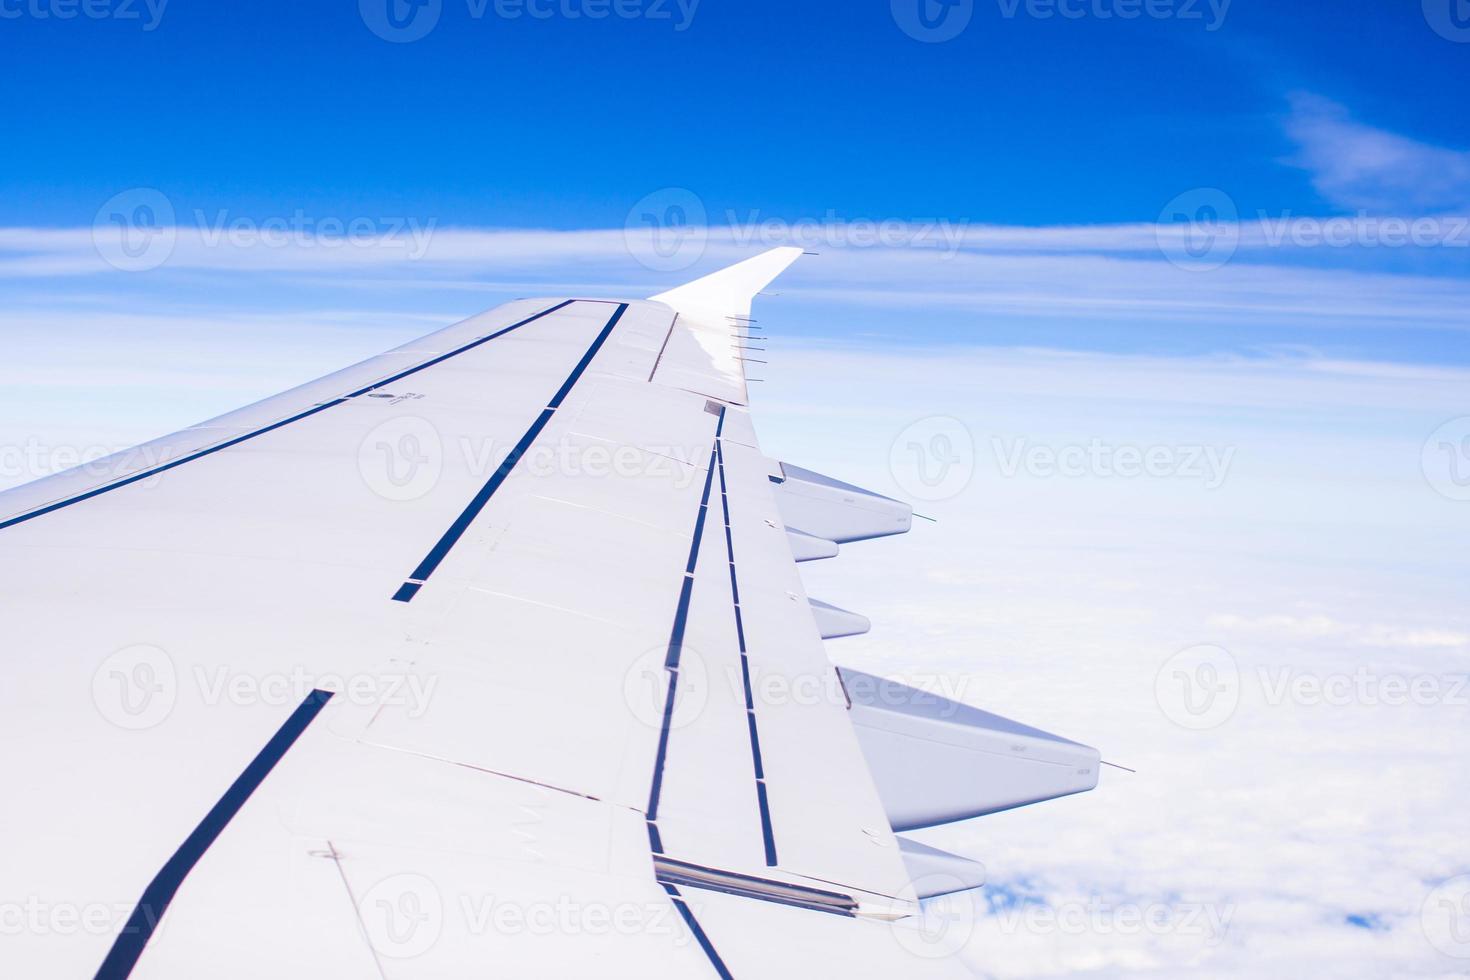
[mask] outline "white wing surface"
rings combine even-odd
[[[21,910],[0,944],[0,976],[159,980],[306,978],[968,976],[954,959],[928,957],[910,921],[923,894],[850,718],[853,705],[827,655],[792,553],[794,535],[837,551],[836,538],[789,526],[781,508],[835,494],[825,519],[907,528],[907,507],[785,467],[762,454],[749,418],[744,371],[751,298],[800,253],[782,248],[650,301],[562,298],[514,302],[321,380],[109,460],[0,495],[0,585],[6,628],[6,682],[0,689],[8,804],[0,812],[4,896]]]

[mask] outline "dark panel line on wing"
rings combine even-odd
[[[413,375],[466,352],[563,309],[577,302],[588,302],[576,300],[567,300],[535,315],[420,364],[351,393],[347,398],[359,397]]]
[[[130,976],[159,922],[188,875],[270,773],[314,720],[333,695],[328,691],[314,690],[297,708],[250,764],[235,781],[148,885],[96,975],[96,980],[125,980]]]
[[[721,958],[679,891],[673,884],[661,882],[676,908],[722,980],[733,980],[733,976]]]
[[[204,448],[173,461],[144,470],[116,482],[92,489],[0,523],[0,531],[145,480],[194,461],[231,448],[315,415],[443,362],[563,309],[579,300],[568,300],[532,316],[435,358],[341,397],[322,403],[291,417],[243,434],[214,446]]]
[[[720,479],[720,488],[739,649],[749,734],[766,862],[768,867],[776,867],[779,863],[764,767],[743,622],[743,614],[739,598],[739,588],[724,462],[722,435],[724,416],[722,415],[716,443],[716,461]]]
[[[612,316],[545,408],[481,489],[394,595],[392,600],[406,603],[412,600],[471,526],[537,439],[583,375],[628,308],[628,304],[619,304]]]
[[[656,375],[662,359],[666,351],[678,322],[680,314],[676,312],[673,317],[667,334],[656,358],[654,366],[649,375],[648,381],[653,382]]]
[[[652,848],[656,854],[662,853],[662,845],[655,825],[661,796],[663,778],[672,727],[672,717],[676,699],[680,660],[692,596],[694,580],[692,576],[696,563],[706,521],[715,470],[715,450],[712,449],[707,470],[707,475],[693,537],[689,565],[682,583],[679,601],[667,649],[665,668],[669,671],[670,679],[664,710],[647,813]]]
[[[372,936],[367,925],[363,920],[360,908],[360,902],[342,865],[340,853],[332,840],[328,839],[326,843],[328,848],[328,853],[335,867],[347,898],[355,912],[355,916],[360,932],[370,951],[376,967],[379,980],[387,980],[387,974],[384,968],[381,954],[373,943]]]
[[[339,398],[316,406],[302,413],[189,455],[177,460],[132,475],[120,481],[90,490],[0,523],[0,531],[153,477],[193,461],[222,451],[322,412],[345,402],[347,398]]]

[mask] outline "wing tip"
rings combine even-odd
[[[663,302],[680,311],[697,311],[722,315],[748,314],[754,298],[805,253],[800,247],[782,246],[768,250],[675,288],[650,297],[654,301]]]

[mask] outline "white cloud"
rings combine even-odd
[[[1359,645],[1405,649],[1463,649],[1470,646],[1470,633],[1426,626],[1406,626],[1398,624],[1343,622],[1321,614],[1301,615],[1279,613],[1254,617],[1222,614],[1211,617],[1208,624],[1227,630],[1260,634],[1265,633],[1309,639],[1336,638]]]
[[[1405,215],[1470,210],[1470,152],[1432,145],[1359,122],[1342,105],[1314,94],[1300,93],[1292,97],[1292,111],[1286,123],[1286,132],[1300,147],[1294,162],[1312,173],[1314,186],[1326,199],[1339,207]]]
[[[967,229],[960,252],[908,247],[837,247],[800,264],[778,289],[815,312],[927,309],[927,317],[988,317],[1010,321],[1043,320],[1068,324],[1108,323],[1285,328],[1299,343],[1302,331],[1336,327],[1465,330],[1470,284],[1464,276],[1378,271],[1382,250],[1271,244],[1263,222],[1239,227],[1240,246],[1232,261],[1207,273],[1184,269],[1166,260],[1154,225],[1030,229],[981,227]],[[181,229],[164,265],[147,272],[123,272],[106,265],[87,231],[0,228],[0,295],[11,309],[35,318],[57,315],[58,308],[127,306],[129,295],[167,296],[173,308],[219,315],[219,295],[231,295],[239,311],[250,313],[269,303],[276,312],[294,295],[334,289],[338,310],[344,298],[359,301],[370,316],[388,307],[428,316],[467,314],[505,295],[638,290],[646,295],[751,253],[732,229],[712,229],[697,266],[682,272],[656,272],[643,267],[621,230],[564,232],[438,228],[422,241],[422,255],[398,239],[326,246],[303,238],[286,245],[210,243],[198,228]],[[1470,229],[1466,223],[1463,250],[1417,248],[1418,257],[1452,259],[1470,252]],[[323,311],[297,308],[290,313],[319,318]],[[1165,226],[1164,235],[1180,235],[1178,226]],[[72,279],[61,293],[54,283]]]

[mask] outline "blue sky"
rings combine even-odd
[[[158,191],[186,231],[305,217],[308,236],[359,219],[386,233],[403,221],[434,231],[436,249],[373,276],[384,294],[404,282],[449,278],[430,311],[452,319],[530,289],[553,274],[506,237],[499,249],[458,248],[451,262],[442,243],[457,231],[625,229],[650,195],[691,195],[710,227],[790,223],[933,222],[987,240],[950,263],[925,241],[904,240],[898,249],[922,259],[894,289],[948,297],[904,318],[906,340],[1191,354],[1295,349],[1394,362],[1462,363],[1470,229],[1445,224],[1428,244],[1377,248],[1355,232],[1344,245],[1280,244],[1269,223],[1470,213],[1470,120],[1460,107],[1470,48],[1452,15],[1461,0],[1281,4],[1239,0],[985,0],[947,7],[923,0],[940,34],[915,31],[919,0],[810,4],[710,0],[474,0],[392,0],[407,34],[387,28],[388,1],[227,5],[155,0],[3,0],[0,47],[16,93],[3,110],[6,151],[0,161],[0,227],[12,229],[0,253],[9,305],[57,308],[54,290],[38,289],[33,254],[92,248],[53,236],[109,221],[101,210],[121,192]],[[68,270],[63,296],[107,294],[125,305],[221,301],[301,317],[320,307],[376,311],[402,303],[403,293],[371,297],[277,261],[267,290],[230,261],[198,261],[180,273],[178,259],[158,270]],[[617,247],[578,253],[579,285],[667,286],[759,247],[793,240],[778,231],[657,268]],[[1215,215],[1221,194],[1243,237],[1224,268],[1175,274],[1150,225]],[[796,272],[791,295],[873,281],[861,262],[842,255]],[[842,313],[840,333],[877,340],[894,334],[891,315],[866,302]],[[830,336],[835,326],[793,308],[793,333]],[[839,230],[821,251],[880,253]],[[1380,303],[1364,303],[1362,273],[1381,277]],[[1226,315],[1216,293],[1259,300]],[[995,295],[1020,290],[1027,302],[996,306]]]
[[[1339,210],[1312,187],[1309,172],[1282,163],[1294,150],[1282,127],[1291,91],[1313,91],[1350,107],[1364,122],[1434,145],[1470,147],[1470,123],[1461,108],[1467,49],[1433,33],[1417,3],[1334,2],[1270,3],[1177,0],[1171,19],[1036,18],[1002,0],[979,0],[968,29],[946,43],[919,43],[900,31],[887,2],[829,3],[699,0],[688,18],[673,0],[637,19],[509,18],[472,14],[474,0],[445,0],[435,29],[416,43],[388,44],[367,29],[355,2],[218,4],[168,1],[154,30],[146,0],[134,0],[139,20],[23,16],[3,22],[0,43],[16,94],[5,110],[6,155],[0,163],[0,222],[56,226],[89,222],[99,203],[126,186],[157,186],[183,204],[267,216],[286,206],[336,213],[373,209],[466,225],[571,228],[616,226],[639,197],[662,186],[690,186],[715,210],[759,208],[776,216],[925,217],[1025,225],[1153,220],[1173,194],[1201,185],[1225,188],[1245,208],[1319,213]]]
[[[415,41],[386,28],[388,1],[209,3],[90,0],[105,17],[57,17],[73,0],[0,0],[0,53],[11,95],[0,108],[0,489],[181,428],[309,380],[520,295],[649,295],[775,244],[812,248],[756,307],[772,341],[753,410],[769,453],[913,501],[943,523],[803,570],[813,594],[872,616],[875,632],[831,651],[842,663],[919,682],[940,679],[978,705],[1098,746],[1140,775],[1107,774],[1097,793],[935,832],[934,844],[984,859],[996,890],[1031,905],[1204,908],[1229,934],[1020,927],[982,916],[972,954],[981,976],[1313,976],[1440,976],[1464,970],[1427,918],[1441,881],[1470,871],[1464,778],[1467,510],[1470,505],[1470,12],[1464,0],[1150,0],[1057,0],[1080,17],[1045,16],[1048,0],[924,1],[938,35],[917,27],[920,0],[803,2],[621,0],[637,18],[503,17],[471,0],[397,8]],[[1180,724],[1157,679],[1202,648],[1225,650],[1240,708],[1207,731]],[[1381,680],[1425,681],[1439,700],[1406,706],[1359,695],[1337,704],[1279,695],[1281,673],[1327,683],[1362,670]],[[1138,478],[1098,466],[1071,474],[1017,461],[1097,447],[1159,449],[1172,469]],[[944,437],[965,479],[933,495],[905,452]],[[585,13],[601,0],[534,0],[540,8]]]

